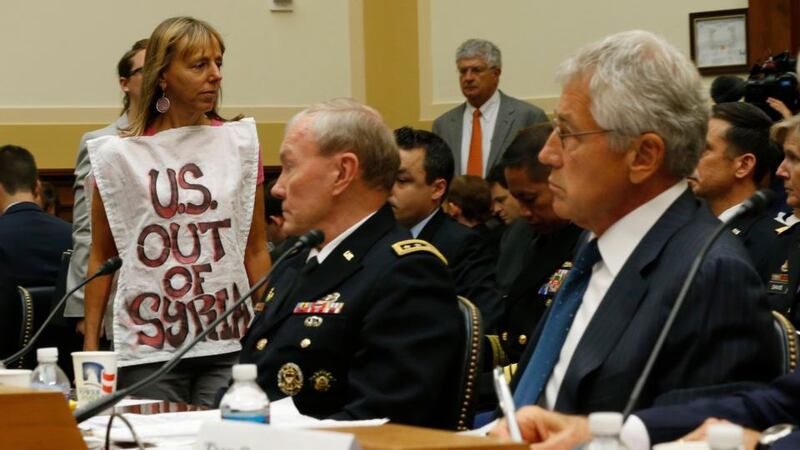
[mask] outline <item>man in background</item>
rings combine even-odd
[[[499,160],[519,130],[536,123],[548,121],[545,113],[537,107],[506,95],[498,89],[502,68],[502,59],[500,49],[490,41],[479,39],[469,39],[461,44],[456,51],[456,64],[459,74],[459,83],[466,102],[440,116],[434,121],[432,131],[443,138],[452,151],[455,163],[455,175],[467,174],[484,177]]]

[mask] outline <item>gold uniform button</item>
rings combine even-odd
[[[507,332],[503,332],[501,335],[501,338],[503,341],[507,341],[508,339],[508,334]]]
[[[300,343],[301,348],[305,349],[311,345],[311,340],[307,338],[304,338]]]
[[[268,343],[268,339],[266,338],[261,338],[256,344],[256,349],[260,351],[264,349],[267,345]]]
[[[526,335],[520,335],[518,339],[519,344],[521,345],[525,345],[527,341],[527,339]]]

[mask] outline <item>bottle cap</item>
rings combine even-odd
[[[257,377],[257,366],[254,364],[235,364],[232,369],[232,375],[234,380],[239,381],[244,381],[255,380]]]
[[[710,425],[707,432],[707,444],[713,449],[737,449],[743,444],[743,432],[741,426],[728,423]]]
[[[619,434],[622,427],[623,418],[621,413],[615,412],[597,412],[590,414],[588,419],[589,423],[589,427],[592,435],[610,436]]]
[[[37,349],[37,361],[41,363],[42,362],[56,362],[58,359],[58,349],[55,347],[49,347],[45,348],[41,348]]]

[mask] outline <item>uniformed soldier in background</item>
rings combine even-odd
[[[538,154],[552,131],[551,124],[539,124],[521,131],[508,148],[501,161],[509,191],[519,204],[521,216],[534,231],[535,237],[529,242],[520,243],[517,250],[525,252],[522,269],[503,299],[505,311],[498,335],[486,335],[483,368],[488,370],[497,365],[507,366],[518,361],[527,344],[529,334],[537,325],[572,266],[571,260],[580,236],[583,230],[556,215],[552,207],[552,194],[548,187],[549,168],[538,161]],[[513,373],[514,365],[508,368],[509,379]]]
[[[272,193],[283,201],[284,232],[296,236],[318,228],[326,237],[318,248],[302,251],[275,269],[262,311],[257,315],[242,343],[241,362],[258,364],[258,382],[272,401],[291,395],[300,413],[314,417],[351,420],[387,417],[394,422],[424,426],[448,428],[455,427],[459,362],[463,353],[464,333],[454,288],[441,255],[429,243],[411,239],[409,232],[396,225],[392,209],[386,202],[399,168],[399,158],[393,135],[376,111],[352,101],[340,99],[313,106],[291,119],[280,152],[282,171]]]

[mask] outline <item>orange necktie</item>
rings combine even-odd
[[[467,168],[467,174],[482,177],[483,175],[482,158],[482,132],[480,120],[481,113],[479,109],[475,109],[473,113],[472,129]]]

